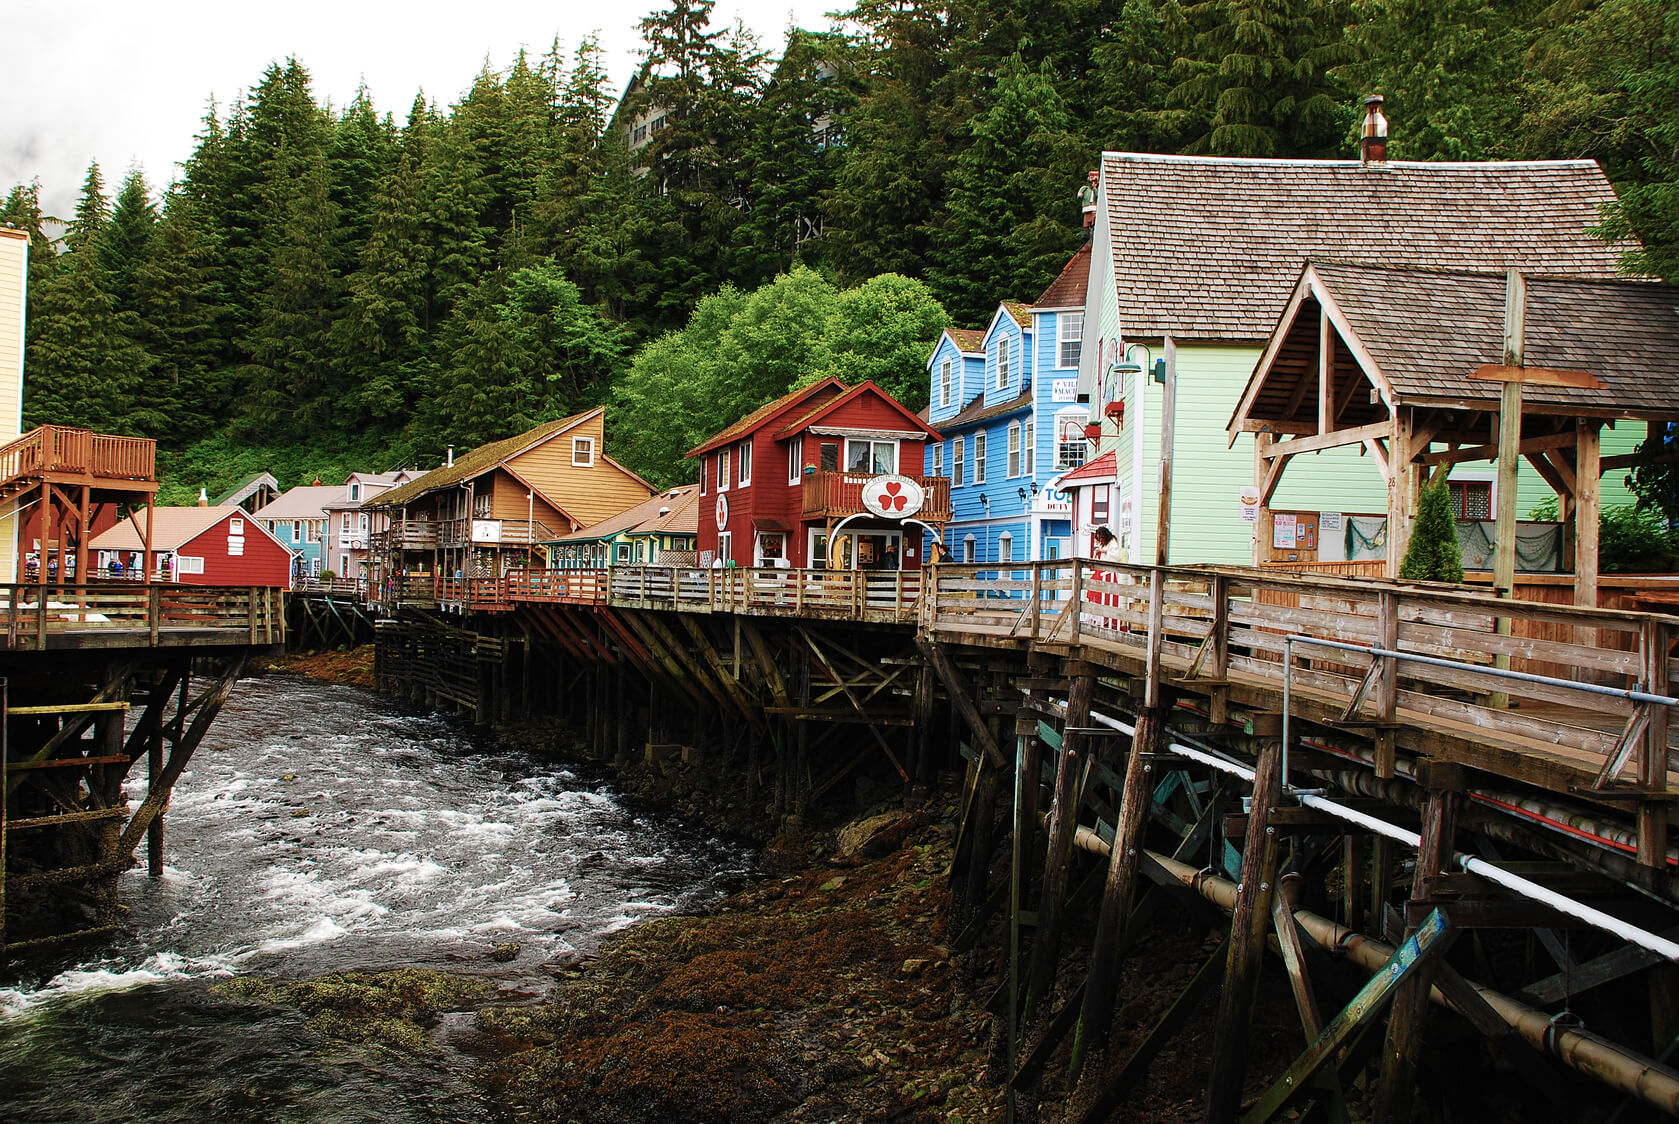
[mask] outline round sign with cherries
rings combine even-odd
[[[895,519],[903,519],[916,515],[926,502],[924,488],[915,480],[905,476],[893,474],[872,477],[862,487],[861,497],[864,507],[875,515]]]
[[[729,517],[729,507],[727,496],[719,495],[716,500],[715,509],[715,516],[716,526],[720,529],[726,528]]]

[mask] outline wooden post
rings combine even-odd
[[[1601,469],[1601,430],[1596,420],[1580,419],[1576,423],[1576,460],[1575,471],[1574,534],[1575,606],[1595,608],[1598,604],[1598,565]],[[1576,642],[1591,642],[1587,637],[1576,637]]]
[[[1498,597],[1513,598],[1516,555],[1516,522],[1517,476],[1520,459],[1522,400],[1522,383],[1512,377],[1501,384],[1497,464],[1494,581]],[[1526,295],[1525,278],[1518,270],[1509,270],[1507,276],[1504,333],[1504,365],[1514,367],[1524,366],[1525,309]],[[1501,636],[1511,635],[1511,619],[1501,615],[1495,621],[1495,632]],[[1489,696],[1489,706],[1501,708],[1508,704],[1508,694],[1499,691]],[[1494,667],[1509,669],[1508,653],[1500,653],[1494,657]]]
[[[1026,887],[1038,824],[1037,807],[1042,747],[1035,720],[1023,716],[1017,722],[1014,805],[1013,844],[1011,860],[1008,958],[1006,974],[1008,991],[1006,1040],[1009,1114],[1012,1120],[1015,1094],[1013,1084],[1019,1050],[1021,1011],[1020,965],[1022,940],[1022,911],[1025,905]]]
[[[1029,1026],[1035,1018],[1045,1016],[1059,958],[1061,920],[1073,841],[1078,818],[1080,769],[1084,756],[1085,735],[1072,733],[1072,728],[1088,724],[1096,681],[1093,672],[1085,667],[1074,677],[1068,699],[1066,726],[1056,771],[1055,790],[1050,816],[1049,837],[1030,975],[1022,1012],[1023,1026]]]
[[[1164,356],[1165,370],[1162,400],[1160,477],[1158,497],[1155,562],[1162,566],[1169,564],[1170,544],[1170,527],[1172,507],[1173,465],[1175,441],[1176,361],[1176,348],[1174,338],[1167,334],[1164,338]]]
[[[1417,1058],[1421,1048],[1436,960],[1431,957],[1420,964],[1395,991],[1381,1066],[1381,1076],[1373,1119],[1378,1124],[1410,1124]],[[1458,798],[1464,780],[1461,765],[1428,759],[1421,763],[1419,779],[1428,791],[1411,898],[1414,903],[1433,900],[1435,880],[1444,873],[1451,858]]]
[[[1254,485],[1260,492],[1255,529],[1253,561],[1256,566],[1269,560],[1274,523],[1268,496],[1264,490],[1269,464],[1268,453],[1276,441],[1275,435],[1264,431],[1254,434]]]
[[[1278,848],[1275,828],[1269,825],[1270,813],[1280,795],[1281,714],[1261,714],[1254,717],[1254,734],[1262,740],[1257,762],[1253,796],[1244,844],[1239,891],[1232,919],[1224,986],[1214,1032],[1213,1054],[1204,1119],[1210,1124],[1224,1124],[1234,1118],[1241,1102],[1252,1011],[1255,1004],[1276,878]]]
[[[1650,718],[1638,756],[1638,783],[1641,788],[1660,794],[1667,792],[1669,715],[1667,707],[1657,705],[1650,708]],[[1646,692],[1663,695],[1670,694],[1669,651],[1673,637],[1659,619],[1644,623],[1640,639],[1641,681]],[[1664,799],[1657,799],[1641,802],[1638,807],[1638,861],[1648,867],[1665,870],[1669,812]]]
[[[1410,462],[1413,426],[1412,412],[1408,407],[1394,407],[1391,417],[1392,431],[1385,470],[1388,488],[1388,554],[1387,577],[1396,577],[1409,544],[1417,500],[1415,489],[1417,477]]]
[[[1389,779],[1396,775],[1396,731],[1391,724],[1395,721],[1398,697],[1398,659],[1392,656],[1376,657],[1382,665],[1376,685],[1375,701],[1379,725],[1375,732],[1375,771],[1378,778]],[[1399,638],[1399,597],[1391,589],[1378,592],[1378,645],[1390,651],[1397,651]]]
[[[1207,670],[1209,675],[1217,684],[1212,689],[1209,717],[1213,724],[1221,725],[1229,720],[1229,689],[1226,683],[1229,671],[1230,594],[1228,577],[1222,573],[1211,578],[1210,589],[1213,616],[1211,623],[1210,650]]]
[[[150,700],[142,719],[148,726],[145,742],[147,749],[148,791],[156,784],[164,766],[163,730],[162,716],[166,699]],[[164,816],[161,811],[147,830],[147,872],[149,877],[157,879],[163,877],[164,857]],[[185,695],[183,691],[182,707],[176,708],[184,713]]]
[[[1152,803],[1152,768],[1148,760],[1158,750],[1161,730],[1160,710],[1145,707],[1138,715],[1123,784],[1119,812],[1093,944],[1081,1013],[1069,1060],[1069,1084],[1076,1088],[1083,1065],[1092,1052],[1104,1049],[1111,1026],[1117,986],[1118,952],[1123,936],[1123,925],[1130,912],[1140,865],[1142,838]]]

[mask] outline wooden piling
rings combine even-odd
[[[1281,715],[1275,714],[1255,715],[1253,732],[1260,742],[1251,808],[1245,837],[1237,902],[1232,918],[1224,984],[1217,1018],[1204,1119],[1209,1124],[1224,1124],[1234,1118],[1241,1104],[1252,1013],[1255,1004],[1277,872],[1277,835],[1268,820],[1280,796]]]
[[[1161,728],[1159,709],[1145,707],[1138,716],[1123,783],[1119,812],[1095,934],[1082,1009],[1069,1060],[1069,1084],[1076,1087],[1085,1062],[1092,1052],[1104,1049],[1110,1031],[1118,977],[1118,956],[1125,920],[1131,910],[1140,863],[1142,837],[1152,803],[1152,772],[1148,758],[1158,750]]]

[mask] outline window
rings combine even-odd
[[[740,444],[738,451],[738,481],[741,486],[749,485],[751,481],[752,469],[752,443],[748,441]]]
[[[359,515],[359,530],[364,535],[367,533],[369,516],[365,513]]]
[[[1011,422],[1007,429],[1007,476],[1014,477],[1021,475],[1022,464],[1021,455],[1021,426],[1019,422]]]
[[[592,467],[594,460],[594,439],[590,437],[574,437],[572,443],[572,453],[571,462],[574,467]]]
[[[341,537],[347,537],[351,532],[351,515],[348,511],[341,514],[341,526],[340,531]]]
[[[627,543],[618,543],[616,546],[616,561],[621,564],[628,564],[631,560],[631,544]]]
[[[931,448],[931,461],[930,476],[943,476],[943,443],[934,443]]]
[[[718,491],[724,491],[728,489],[730,484],[730,458],[726,449],[718,454],[716,461],[716,486]]]
[[[893,473],[897,471],[897,447],[896,442],[847,439],[847,471],[877,474]]]
[[[204,574],[204,558],[200,556],[188,556],[179,555],[175,556],[176,571],[180,574]]]
[[[987,441],[985,432],[979,432],[974,435],[973,466],[973,483],[982,485],[986,480],[986,447]]]
[[[835,443],[825,442],[820,445],[819,452],[819,467],[823,472],[837,471],[839,467],[839,446]]]
[[[997,342],[996,369],[996,375],[995,390],[1004,390],[1008,387],[1010,379],[1009,365],[1010,359],[1010,349],[1008,336],[1004,336]]]
[[[326,520],[311,520],[307,522],[307,537],[309,542],[320,542]]]
[[[338,571],[338,577],[344,577],[348,575],[350,560],[348,555],[346,554],[340,556],[340,563]]]
[[[1013,538],[1010,533],[1004,532],[999,539],[998,561],[1004,563],[1013,562]]]
[[[791,439],[788,445],[788,484],[798,484],[802,474],[802,436]]]
[[[1450,481],[1449,486],[1454,515],[1456,520],[1486,521],[1492,519],[1492,481]]]
[[[299,520],[291,522],[291,542],[297,543],[302,541],[302,537],[303,521]]]
[[[1056,469],[1064,469],[1077,467],[1085,463],[1088,451],[1088,445],[1084,436],[1084,429],[1089,413],[1082,407],[1067,408],[1058,413],[1055,420],[1056,434]]]
[[[965,483],[964,441],[960,436],[952,441],[952,486],[959,486]]]
[[[665,114],[653,119],[649,127],[649,133],[656,134],[663,131],[667,126],[667,118]]]
[[[644,124],[636,126],[633,133],[632,144],[638,145],[644,143],[647,138],[648,127]]]
[[[228,525],[228,534],[231,536],[243,536],[245,533],[245,524],[243,518],[230,518]]]
[[[1082,335],[1085,315],[1081,312],[1063,312],[1058,315],[1058,345],[1057,366],[1063,368],[1078,367],[1082,348]]]
[[[732,532],[720,532],[718,538],[718,548],[717,557],[725,567],[732,559]]]
[[[351,483],[349,486],[348,497],[350,501],[355,502],[360,500],[360,493],[361,485],[358,483]]]
[[[976,561],[976,540],[974,535],[970,534],[964,538],[963,542],[962,561],[965,563],[972,563]]]
[[[1023,457],[1025,475],[1035,475],[1037,470],[1035,455],[1035,441],[1036,421],[1035,416],[1026,422],[1024,428],[1024,453]]]
[[[1092,492],[1092,522],[1099,525],[1108,523],[1110,516],[1110,497],[1111,485],[1093,485]]]
[[[948,407],[951,403],[953,361],[947,358],[941,365],[939,391],[939,400],[941,407]]]

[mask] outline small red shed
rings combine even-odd
[[[700,464],[698,548],[701,564],[856,569],[921,568],[923,528],[941,526],[950,519],[949,478],[924,476],[924,443],[940,439],[918,416],[871,381],[850,388],[830,377],[775,399],[689,452]],[[884,486],[902,516],[882,514],[887,507],[867,499]],[[914,497],[914,508],[905,507],[902,496]]]
[[[157,557],[153,576],[198,585],[287,587],[290,583],[292,564],[290,550],[238,506],[156,507],[152,548]],[[143,510],[92,539],[90,546],[97,554],[100,571],[108,570],[112,561],[118,561],[130,573],[140,564],[147,513]]]

